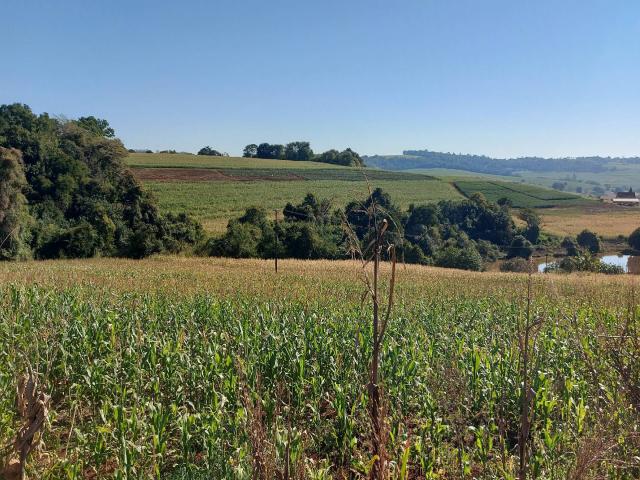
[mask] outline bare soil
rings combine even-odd
[[[189,182],[230,181],[300,181],[305,180],[302,176],[294,174],[286,173],[278,175],[232,175],[215,169],[199,168],[137,168],[131,170],[137,179],[142,181],[181,182],[185,181]]]

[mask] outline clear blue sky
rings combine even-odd
[[[0,9],[2,21],[0,103],[24,102],[36,111],[73,117],[92,115],[108,119],[128,147],[195,151],[204,144],[237,155],[247,142],[309,140],[316,151],[350,146],[364,154],[390,154],[413,148],[507,156],[527,155],[564,156],[593,154],[640,155],[640,2],[636,0],[523,0],[219,0],[201,1],[121,0],[99,1],[3,0]]]

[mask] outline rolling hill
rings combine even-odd
[[[209,233],[223,233],[229,219],[240,216],[248,206],[262,206],[269,210],[281,210],[287,202],[299,202],[308,193],[313,193],[319,197],[331,199],[336,207],[342,207],[351,200],[366,197],[369,183],[371,187],[381,187],[391,195],[394,201],[404,208],[411,204],[460,199],[478,191],[493,201],[503,197],[510,198],[516,207],[576,206],[585,203],[583,197],[510,182],[495,183],[494,179],[462,178],[440,178],[424,174],[338,166],[314,162],[200,156],[185,154],[131,154],[126,160],[134,173],[157,197],[163,209],[171,212],[188,211],[202,222]]]

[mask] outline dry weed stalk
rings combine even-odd
[[[387,477],[387,465],[386,442],[387,435],[386,414],[382,399],[382,393],[380,385],[380,356],[394,301],[397,259],[395,245],[386,242],[385,235],[389,226],[389,220],[385,218],[379,219],[385,213],[375,200],[369,184],[370,205],[362,211],[369,220],[369,230],[373,237],[364,249],[353,229],[345,219],[344,225],[352,257],[360,261],[362,266],[362,277],[366,288],[362,298],[363,303],[369,295],[372,301],[372,354],[369,372],[369,381],[367,388],[369,399],[369,413],[371,424],[372,462],[368,477],[372,480],[381,480]],[[391,271],[386,301],[386,305],[383,305],[383,295],[380,290],[380,266],[383,253],[387,254],[391,264]],[[373,264],[373,271],[371,276],[368,269],[369,264]]]
[[[48,406],[50,398],[39,388],[37,378],[30,367],[29,372],[19,377],[17,384],[17,409],[23,423],[16,436],[13,448],[18,457],[17,461],[9,462],[9,466],[1,474],[7,479],[18,479],[22,480],[26,478],[25,469],[28,456],[40,443],[46,420],[48,416]]]

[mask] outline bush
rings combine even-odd
[[[436,255],[434,265],[445,268],[451,268],[469,270],[480,271],[484,268],[482,258],[475,248],[459,248],[452,246],[441,249]]]
[[[563,239],[561,243],[561,247],[566,249],[566,252],[567,256],[574,256],[578,255],[578,248],[576,243],[572,238],[567,236]]]
[[[576,239],[579,246],[587,250],[592,254],[596,254],[600,252],[601,248],[600,241],[596,234],[590,231],[585,229],[579,234]]]
[[[517,235],[511,243],[507,257],[508,258],[521,257],[526,259],[530,258],[533,252],[533,248],[531,243],[525,238],[521,235]]]
[[[628,245],[635,250],[640,250],[640,228],[636,228],[630,235],[628,239]]]

